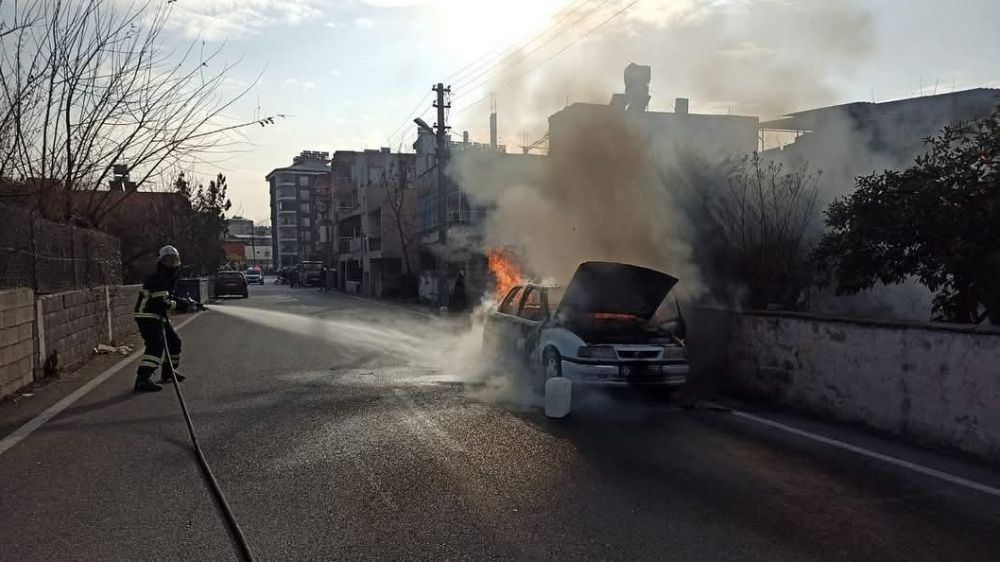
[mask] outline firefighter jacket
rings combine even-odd
[[[157,264],[157,270],[146,278],[137,299],[134,311],[134,318],[138,320],[144,319],[151,320],[166,321],[170,311],[187,312],[194,304],[187,298],[174,296],[177,273]]]

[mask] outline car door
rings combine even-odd
[[[514,351],[516,327],[515,320],[517,311],[520,305],[523,287],[515,286],[509,290],[495,311],[488,318],[484,328],[484,342],[488,342],[491,347],[491,352],[498,354],[498,358],[504,360],[509,359]]]
[[[541,327],[547,316],[545,297],[543,288],[538,287],[526,287],[517,314],[513,319],[514,325],[514,345],[515,351],[522,360],[529,364],[532,352],[537,344],[537,338]]]

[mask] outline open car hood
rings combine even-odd
[[[629,315],[648,320],[654,315],[659,306],[678,280],[670,275],[654,270],[638,266],[611,262],[584,262],[578,268],[566,288],[562,299],[558,305],[557,312],[571,318],[583,315],[599,313]]]

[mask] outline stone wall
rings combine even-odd
[[[34,294],[31,289],[13,289],[0,291],[0,397],[6,396],[31,383],[33,379],[35,350],[34,343],[35,317],[35,305]]]
[[[928,323],[901,323],[830,318],[784,313],[729,313],[729,333],[723,381],[724,389],[827,417],[858,423],[926,446],[950,448],[993,461],[1000,461],[1000,350],[1000,329]]]

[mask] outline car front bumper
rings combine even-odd
[[[562,374],[576,384],[602,386],[680,386],[687,382],[690,369],[689,364],[681,361],[659,362],[590,362],[584,363],[564,358],[562,362]]]

